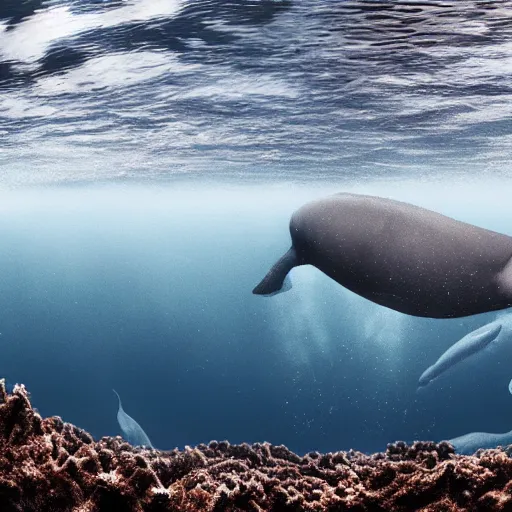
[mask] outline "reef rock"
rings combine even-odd
[[[484,450],[473,456],[457,456],[449,443],[416,442],[412,446],[401,442],[388,445],[386,452],[368,456],[355,451],[322,454],[314,452],[301,457],[283,447],[264,443],[231,445],[226,441],[166,452],[132,447],[118,437],[95,441],[88,433],[55,417],[44,419],[33,410],[24,386],[16,386],[10,395],[0,380],[0,511],[8,512],[176,511],[359,511],[498,511],[512,510],[512,461],[503,450]]]

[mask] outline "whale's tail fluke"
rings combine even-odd
[[[291,269],[300,264],[299,263],[295,249],[291,247],[273,266],[263,279],[253,290],[253,294],[260,295],[271,296],[288,290],[292,287],[291,282],[287,276]]]

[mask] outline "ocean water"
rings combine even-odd
[[[418,393],[418,378],[453,342],[495,318],[494,313],[450,320],[419,319],[375,305],[344,289],[310,266],[292,270],[293,290],[274,297],[257,297],[250,292],[289,244],[288,221],[294,210],[309,200],[343,190],[399,198],[512,236],[511,172],[512,1],[246,1],[45,1],[3,2],[0,11],[0,377],[26,384],[41,415],[58,415],[98,436],[118,434],[116,389],[127,413],[141,424],[155,447],[167,449],[227,438],[232,443],[270,441],[298,452],[355,449],[371,453],[396,440],[445,440],[474,431],[505,432],[512,429],[512,397],[507,388],[512,377],[507,346],[474,360]]]

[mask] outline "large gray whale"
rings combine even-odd
[[[308,203],[293,213],[290,223],[292,246],[277,262],[252,292],[259,295],[272,295],[282,290],[285,278],[292,268],[301,265],[311,264],[344,287],[376,303],[409,315],[434,318],[454,318],[507,308],[512,305],[512,237],[475,226],[411,204],[373,196],[342,193]]]

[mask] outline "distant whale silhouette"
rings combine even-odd
[[[454,366],[486,348],[497,339],[502,331],[502,325],[499,321],[495,321],[480,328],[470,333],[451,346],[439,357],[437,361],[423,372],[419,379],[418,385],[422,387],[426,386],[435,379]],[[511,331],[508,331],[509,336]]]
[[[499,348],[501,352],[500,357],[510,357],[510,351],[506,354],[501,350],[506,350],[508,345],[512,342],[512,313],[507,312],[498,312],[495,320],[469,333],[447,349],[438,359],[435,363],[425,370],[419,379],[418,386],[424,387],[437,378],[451,369],[455,366],[471,357],[475,357],[480,353],[490,351],[493,353]]]
[[[305,204],[292,215],[290,223],[292,246],[274,265],[261,282],[254,288],[253,293],[260,295],[271,295],[279,292],[289,271],[296,266],[311,264],[348,289],[376,303],[403,313],[420,317],[443,318],[462,317],[506,308],[512,305],[512,237],[465,223],[426,209],[399,201],[372,196],[341,193]]]
[[[153,447],[147,435],[139,424],[124,411],[119,394],[114,389],[113,391],[117,396],[119,404],[117,419],[124,438],[133,446],[141,446],[153,449]]]
[[[472,455],[479,449],[488,449],[495,448],[499,446],[506,446],[512,444],[512,431],[501,434],[478,432],[469,433],[452,439],[447,441],[453,445],[457,453],[463,455]]]

